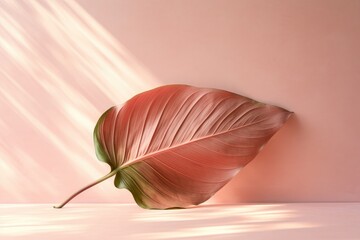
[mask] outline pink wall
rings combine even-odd
[[[293,110],[296,114],[268,144],[253,162],[249,165],[230,183],[216,195],[212,201],[231,202],[346,201],[360,201],[360,150],[358,146],[360,127],[360,112],[356,104],[360,103],[360,95],[356,93],[360,88],[360,1],[326,0],[299,1],[271,0],[171,0],[121,0],[92,1],[88,0],[68,0],[61,3],[38,1],[0,3],[0,62],[1,66],[0,107],[3,114],[0,123],[1,134],[0,143],[0,202],[53,202],[61,200],[73,191],[107,172],[109,168],[96,160],[92,144],[92,129],[101,113],[110,106],[121,102],[138,92],[163,84],[180,83],[225,89]],[[114,188],[111,180],[81,195],[76,201],[132,202],[130,194]]]

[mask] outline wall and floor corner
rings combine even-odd
[[[360,1],[320,0],[311,1],[219,0],[174,0],[170,1],[108,0],[103,1],[67,0],[63,1],[1,1],[0,6],[0,62],[1,66],[0,107],[2,114],[0,121],[0,203],[40,203],[58,202],[74,190],[90,182],[108,170],[107,166],[96,160],[92,142],[92,132],[99,115],[112,105],[118,104],[137,93],[163,84],[180,83],[225,89],[294,111],[296,115],[272,139],[252,163],[242,170],[238,176],[210,200],[224,203],[263,202],[360,201],[360,150],[358,146],[360,127],[360,112],[357,105],[360,101],[360,44]],[[79,196],[76,202],[133,202],[130,193],[113,188],[113,181],[108,181]]]

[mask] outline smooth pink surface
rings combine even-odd
[[[296,114],[268,144],[256,159],[216,196],[212,201],[229,202],[253,201],[257,202],[316,201],[360,201],[360,150],[358,146],[360,127],[359,95],[360,83],[360,1],[324,0],[307,1],[227,0],[163,0],[145,1],[132,0],[78,1],[55,1],[0,1],[0,62],[1,66],[0,107],[2,115],[0,122],[1,137],[0,142],[0,202],[51,202],[60,201],[73,191],[102,175],[109,168],[96,160],[92,143],[92,130],[100,114],[109,107],[122,102],[136,93],[164,84],[180,83],[225,89],[291,110]],[[129,193],[114,188],[111,180],[78,197],[77,201],[134,202]]]
[[[253,240],[285,240],[289,239],[294,240],[312,239],[321,240],[345,240],[359,239],[360,231],[358,224],[360,220],[360,204],[356,203],[297,203],[294,204],[205,205],[189,209],[163,210],[144,210],[133,204],[71,204],[66,208],[59,210],[53,209],[49,204],[0,204],[0,239],[5,240],[11,239],[32,240],[58,240],[81,239],[95,240],[102,239],[116,240],[120,239],[133,240],[173,240],[182,239],[201,240],[205,239],[218,240],[236,240],[240,239]]]

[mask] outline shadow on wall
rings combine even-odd
[[[294,181],[308,181],[303,176],[304,173],[300,171],[289,171],[289,169],[300,168],[302,164],[305,164],[306,160],[299,162],[292,159],[288,159],[288,163],[284,164],[284,159],[286,159],[286,151],[299,151],[296,149],[299,144],[299,138],[305,138],[308,133],[305,130],[304,124],[300,116],[295,112],[286,123],[270,140],[256,157],[246,166],[226,185],[221,189],[211,198],[206,203],[214,203],[218,202],[230,204],[237,203],[245,203],[258,202],[260,198],[264,202],[294,202],[291,198],[290,189],[293,185],[285,183],[279,184],[282,181],[280,177]],[[313,171],[310,164],[307,171]],[[284,188],[289,190],[284,192]],[[294,185],[300,184],[295,182]],[[278,200],[280,195],[281,201]],[[305,192],[303,196],[307,196]]]
[[[75,188],[89,181],[88,177],[95,178],[105,173],[95,158],[92,140],[92,132],[97,120],[104,111],[114,105],[119,104],[139,92],[152,88],[156,85],[153,77],[140,66],[126,50],[76,3],[72,0],[58,1],[0,1],[0,63],[1,67],[0,106],[2,114],[0,121],[1,136],[0,141],[0,202],[47,202],[64,197],[59,191],[70,185]],[[106,200],[95,194],[93,200]]]

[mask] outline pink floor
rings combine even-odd
[[[0,239],[88,239],[157,239],[244,239],[248,240],[281,239],[339,239],[343,240],[360,239],[360,203],[303,203],[301,204],[263,204],[241,205],[205,205],[190,209],[164,210],[144,210],[133,204],[71,204],[62,209],[53,209],[51,205],[45,204],[0,204]]]

